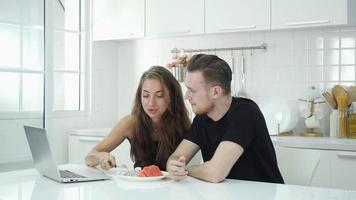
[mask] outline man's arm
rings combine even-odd
[[[188,173],[186,170],[186,164],[190,162],[190,161],[193,157],[199,150],[199,146],[192,142],[188,140],[184,139],[179,145],[175,151],[169,158],[167,162],[167,171],[168,171],[171,178],[175,180],[180,180],[184,178]]]
[[[214,154],[211,160],[203,163],[204,164],[190,166],[188,169],[188,175],[206,181],[216,183],[223,181],[226,178],[233,166],[242,154],[244,150],[240,145],[234,142],[226,141],[222,141],[219,145]]]

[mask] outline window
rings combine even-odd
[[[9,113],[27,113],[31,112],[38,113],[42,113],[43,108],[44,74],[44,23],[43,19],[44,13],[43,7],[44,3],[43,0],[22,1],[14,0],[1,4],[0,11],[0,100],[0,112],[1,116],[8,116]]]
[[[84,54],[86,45],[85,44],[85,36],[84,15],[81,15],[82,11],[84,12],[84,0],[73,0],[69,1],[57,0],[56,11],[54,15],[55,20],[54,24],[53,41],[53,105],[53,111],[81,111],[85,110],[84,100],[85,90],[84,84],[85,82],[85,69]]]
[[[89,41],[86,36],[88,32],[88,20],[86,17],[89,5],[85,4],[86,0],[54,0],[51,12],[52,17],[49,28],[44,26],[44,0],[28,0],[24,1],[16,0],[12,0],[1,4],[0,10],[0,118],[28,116],[30,112],[39,116],[42,114],[44,105],[44,88],[45,73],[51,84],[45,90],[50,90],[51,96],[48,102],[52,111],[85,111],[85,83],[86,71],[84,66],[88,64],[87,60]],[[46,58],[48,60],[45,68],[45,50],[46,43],[50,44],[46,50],[46,53],[50,52]],[[49,78],[46,71],[50,71]],[[45,40],[45,30],[47,35]]]

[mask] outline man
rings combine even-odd
[[[283,179],[278,168],[275,152],[270,138],[268,132],[264,118],[258,107],[252,100],[243,98],[236,98],[231,96],[231,88],[232,73],[230,68],[225,61],[214,55],[199,54],[192,57],[189,61],[187,68],[187,74],[185,82],[187,89],[185,96],[189,101],[196,116],[191,127],[180,144],[167,162],[167,170],[172,178],[176,180],[181,180],[187,175],[206,181],[215,183],[223,181],[225,178],[278,183],[284,183]],[[204,163],[186,168],[186,165],[199,150],[201,148]]]

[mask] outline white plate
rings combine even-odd
[[[147,177],[131,176],[130,176],[121,175],[117,176],[125,180],[134,181],[142,182],[147,181],[154,181],[166,178],[168,176],[168,172],[164,171],[161,171],[163,175],[164,176],[157,176]]]
[[[273,98],[265,100],[259,104],[259,106],[264,116],[267,126],[270,135],[277,135],[278,133],[278,126],[280,132],[285,132],[290,131],[295,128],[299,118],[299,113],[297,107],[297,105],[295,105],[291,102],[286,100],[285,100]]]

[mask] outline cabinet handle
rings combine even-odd
[[[224,31],[239,30],[254,29],[256,28],[256,25],[252,25],[248,26],[244,26],[232,27],[220,28],[219,31]]]
[[[338,152],[337,157],[341,158],[350,159],[356,159],[356,154],[354,153],[339,153]]]
[[[330,20],[318,20],[314,21],[310,21],[294,22],[288,22],[284,25],[291,26],[297,26],[306,25],[321,24],[325,24],[330,23]]]
[[[98,138],[94,137],[96,138],[92,137],[79,137],[80,142],[81,141],[88,142],[99,142],[104,138]]]
[[[169,35],[180,34],[189,33],[192,31],[190,30],[186,29],[188,30],[183,30],[169,31],[162,31],[158,33],[161,35]]]

